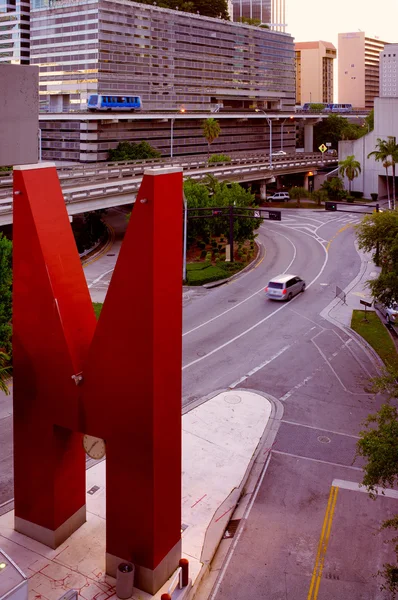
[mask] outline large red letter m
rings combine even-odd
[[[14,430],[15,529],[52,547],[56,547],[85,522],[85,455],[82,444],[82,433],[98,436],[106,441],[106,571],[114,576],[119,562],[127,560],[136,564],[136,586],[154,594],[176,567],[181,554],[181,383],[182,295],[181,287],[182,259],[182,173],[178,170],[154,169],[145,173],[101,314],[97,323],[70,225],[55,167],[45,163],[34,166],[16,167],[14,173]]]

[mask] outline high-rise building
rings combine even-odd
[[[0,0],[0,63],[24,64],[25,65],[29,64],[30,52],[30,0]]]
[[[141,96],[145,110],[178,110],[182,105],[188,110],[211,110],[212,106],[221,105],[234,108],[254,108],[278,110],[288,110],[294,107],[294,42],[290,35],[265,29],[124,0],[39,0],[33,0],[31,27],[31,63],[40,66],[40,98],[50,111],[85,109],[88,95],[95,94]]]
[[[360,31],[351,33],[343,33],[338,35],[338,97],[339,103],[350,103],[357,108],[363,108],[370,110],[373,108],[374,100],[379,94],[379,65],[380,53],[384,48],[387,43],[376,38],[372,38],[366,37],[365,33]]]
[[[336,57],[336,49],[333,44],[323,41],[315,41],[313,42],[301,42],[295,44],[296,66],[296,104],[303,104],[307,102],[318,103],[333,103],[333,62]]]
[[[398,44],[387,44],[384,48],[380,55],[380,87],[379,96],[381,97],[398,98]]]
[[[285,31],[285,0],[232,0],[233,4],[233,21],[240,21],[244,18],[249,19],[255,19],[264,24],[268,24],[270,28],[276,31]]]

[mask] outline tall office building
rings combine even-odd
[[[272,30],[284,32],[285,30],[285,0],[232,0],[233,4],[233,21],[239,21],[243,18],[256,19],[265,24],[268,24]]]
[[[182,105],[188,110],[210,110],[214,106],[222,104],[226,107],[288,110],[294,107],[294,42],[290,35],[265,29],[122,0],[44,0],[33,0],[31,30],[31,63],[40,66],[40,98],[50,111],[59,111],[86,108],[88,94],[140,95],[146,110],[178,110]]]
[[[379,96],[379,65],[380,53],[384,48],[387,43],[378,39],[366,37],[365,32],[358,32],[338,34],[338,83],[339,89],[338,93],[339,103],[350,103],[355,107],[370,110],[373,108],[374,98]]]
[[[398,98],[398,44],[387,44],[384,48],[380,55],[380,87],[379,96],[386,98]]]
[[[315,41],[313,42],[303,42],[295,44],[296,68],[296,104],[303,104],[307,102],[318,103],[333,103],[333,62],[336,57],[336,49],[333,44],[323,41]]]
[[[0,0],[0,63],[24,64],[25,65],[29,64],[30,52],[30,0]]]

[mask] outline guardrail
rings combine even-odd
[[[72,171],[59,170],[59,175],[64,197],[66,204],[74,203],[85,200],[104,198],[113,195],[135,194],[138,190],[145,169],[155,165],[164,166],[171,165],[185,167],[184,176],[200,181],[209,173],[221,179],[242,175],[248,178],[254,173],[258,173],[259,169],[271,172],[298,167],[307,167],[322,166],[337,162],[335,157],[325,158],[319,152],[300,156],[296,154],[283,157],[274,157],[272,167],[264,155],[249,158],[237,158],[230,162],[218,163],[208,166],[206,161],[187,162],[175,159],[171,162],[147,161],[137,164],[137,162],[112,164],[107,168],[102,165],[94,168],[90,165],[81,165],[77,167],[79,175]],[[12,189],[10,185],[0,188],[0,214],[4,214],[12,211]],[[117,179],[114,185],[105,185],[101,187],[89,188],[90,184],[102,182],[106,183],[110,179]],[[79,179],[84,184],[80,190],[67,191],[70,187],[79,185]],[[128,176],[129,181],[125,181]],[[90,183],[90,178],[94,178]]]

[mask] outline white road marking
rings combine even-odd
[[[288,345],[283,348],[270,358],[248,372],[248,374],[242,377],[229,386],[227,387],[232,388],[234,388],[239,384],[244,381],[248,378],[267,365],[277,358],[289,348],[290,348],[290,345]]]
[[[296,385],[289,391],[283,396],[279,398],[282,402],[286,400],[297,390],[304,386],[309,381],[312,379],[316,372],[320,370],[319,367],[313,374],[305,378],[303,381]]]
[[[318,463],[339,467],[349,469],[355,470],[363,472],[363,468],[355,467],[351,466],[323,460],[304,456],[296,455],[291,453],[280,451],[273,449],[272,453],[291,457],[303,460],[306,460]]]
[[[358,492],[362,492],[367,494],[369,493],[365,486],[361,484],[354,482],[343,480],[338,479],[334,479],[331,486],[335,486],[344,489]],[[398,499],[398,491],[393,490],[389,489],[384,489],[380,487],[375,487],[376,492],[378,496],[382,496],[391,498]]]
[[[212,355],[233,343],[265,322],[270,318],[288,306],[288,304],[283,304],[282,306],[270,314],[236,336],[223,344],[215,348],[204,356],[198,358],[183,366],[182,371],[206,359]],[[322,266],[315,278],[306,286],[307,290],[313,285],[322,274],[328,261],[328,253],[322,244],[317,240],[325,254],[325,258]],[[298,294],[288,303],[290,304],[298,298]],[[314,239],[316,239],[304,232],[299,232]],[[271,221],[270,223],[275,223]],[[289,267],[287,267],[286,272]],[[215,316],[212,320],[216,318]],[[232,309],[228,309],[228,311]],[[331,366],[329,362],[329,366]]]
[[[294,425],[301,427],[312,429],[317,431],[321,431],[332,434],[348,437],[356,439],[361,439],[357,436],[350,434],[339,432],[332,430],[326,429],[319,427],[304,424],[290,421],[282,419],[281,422],[284,423]]]
[[[264,285],[262,288],[238,303],[228,309],[195,327],[183,333],[183,337],[207,325],[217,319],[234,310],[257,295],[262,292],[264,293]],[[296,258],[297,252],[296,246],[294,244],[288,237],[284,235],[279,232],[273,232],[288,240],[292,244],[293,248],[293,257],[283,273],[286,273]]]
[[[90,288],[97,283],[104,277],[113,271],[115,267],[105,272],[94,280],[93,281],[93,282],[88,285],[88,288]]]
[[[234,551],[239,541],[244,528],[241,526],[238,531],[225,562],[221,569],[215,585],[209,598],[209,600],[214,600],[218,592],[226,571],[228,567],[232,557]],[[270,453],[265,464],[259,480],[255,489],[251,500],[248,506],[244,515],[243,519],[247,520],[250,514],[253,505],[255,501],[262,484],[264,477],[269,465],[271,457],[271,453]]]

